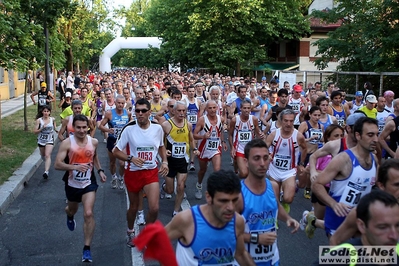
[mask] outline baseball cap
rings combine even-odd
[[[66,92],[65,95],[65,97],[71,97],[71,92]]]
[[[363,113],[361,112],[358,112],[354,113],[348,116],[346,120],[346,124],[350,126],[353,126],[357,120],[361,118],[367,116]]]
[[[376,96],[374,95],[369,95],[366,97],[366,101],[370,102],[371,103],[377,103],[378,102]]]
[[[361,91],[356,91],[355,96],[363,96],[363,92]]]
[[[268,79],[264,76],[263,75],[262,80],[266,80]]]
[[[236,85],[240,85],[241,83],[239,81],[235,81],[233,85],[236,86]]]
[[[294,91],[297,92],[302,92],[302,87],[299,85],[294,85],[293,88]]]
[[[47,87],[47,84],[45,82],[41,82],[40,85],[42,87]]]

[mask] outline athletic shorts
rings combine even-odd
[[[185,158],[169,160],[169,157],[168,159],[168,163],[169,171],[167,175],[167,177],[172,178],[176,177],[177,173],[179,173],[183,174],[187,173],[188,163],[187,163]]]
[[[135,171],[125,170],[124,179],[125,184],[127,189],[129,192],[138,193],[147,185],[152,183],[159,182],[158,173],[158,168],[153,168],[155,169],[147,170],[141,170]]]
[[[54,145],[54,143],[52,142],[48,143],[44,144],[46,145],[38,144],[38,147],[44,147],[48,145]]]
[[[116,139],[112,137],[108,137],[107,140],[107,147],[108,151],[112,153],[113,148],[115,147]]]
[[[76,202],[80,203],[82,200],[82,196],[85,194],[94,191],[95,193],[98,187],[97,183],[91,183],[91,184],[82,189],[72,187],[67,184],[66,183],[65,188],[66,196],[69,202]]]
[[[315,193],[312,192],[311,197],[311,202],[314,203],[318,203],[323,206],[327,206],[319,199],[318,198],[315,194]],[[331,187],[323,187],[326,189],[327,193],[329,192],[330,188]]]
[[[237,158],[238,157],[245,158],[245,155],[243,153],[237,152],[236,153],[235,157]]]

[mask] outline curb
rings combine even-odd
[[[0,216],[6,213],[7,209],[11,204],[20,194],[31,178],[43,161],[42,160],[40,154],[39,148],[36,148],[32,154],[23,162],[22,166],[15,171],[14,172],[11,177],[0,186]],[[54,141],[54,146],[56,146],[59,142],[58,136],[59,135],[55,134]],[[60,126],[56,129],[59,130]]]

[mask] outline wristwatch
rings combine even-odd
[[[305,167],[305,163],[303,162],[299,162],[298,165]]]
[[[128,162],[130,162],[133,157],[132,155],[128,155],[127,159],[125,160]]]
[[[250,243],[254,244],[258,244],[259,238],[259,234],[257,233],[251,233],[250,236]]]

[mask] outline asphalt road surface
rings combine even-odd
[[[81,259],[83,246],[83,217],[81,205],[75,217],[77,224],[75,231],[69,231],[66,225],[64,184],[62,180],[63,172],[50,169],[50,178],[44,181],[42,176],[44,164],[42,164],[34,174],[19,197],[13,202],[6,213],[0,217],[0,266],[11,265],[82,265]],[[108,178],[107,183],[99,183],[94,211],[96,226],[91,248],[93,260],[93,265],[144,265],[139,252],[126,246],[125,238],[126,234],[126,212],[127,204],[125,190],[111,189],[110,182],[111,178],[106,148],[98,131],[96,135],[100,141],[98,149],[99,158]],[[317,230],[313,239],[308,239],[303,231],[299,231],[295,234],[290,233],[291,229],[279,221],[278,244],[280,255],[280,265],[309,265],[317,259],[319,245],[327,245],[328,242],[323,230]],[[291,216],[299,221],[303,210],[312,208],[309,200],[303,198],[303,190],[299,190],[291,207]],[[191,206],[204,203],[204,199],[196,200],[194,196],[197,171],[188,173],[186,192],[188,202]],[[170,221],[173,210],[173,199],[160,199],[159,219],[164,225]],[[229,153],[223,153],[222,160],[222,169],[232,169]],[[203,185],[205,191],[206,177],[213,171],[210,163]],[[54,149],[52,157],[53,163],[58,149],[58,144]],[[151,261],[145,261],[145,265],[159,265],[158,263]],[[198,165],[196,161],[196,170],[198,170]]]

